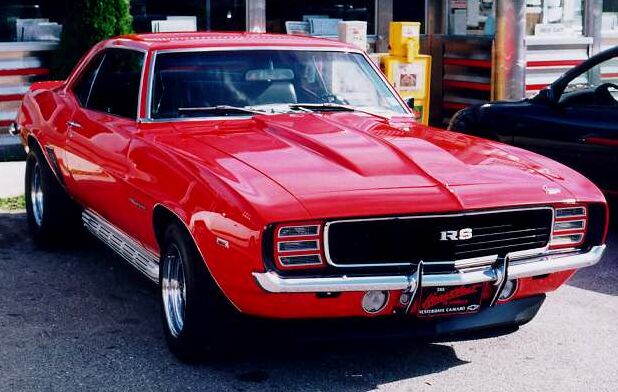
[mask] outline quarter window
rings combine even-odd
[[[106,49],[104,53],[104,58],[95,73],[93,82],[85,102],[79,101],[87,108],[127,118],[137,118],[139,89],[144,58],[144,54],[133,50],[119,49]]]

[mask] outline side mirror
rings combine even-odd
[[[20,130],[19,126],[16,122],[12,122],[9,126],[8,130],[9,134],[13,136],[17,136],[20,134]]]
[[[544,103],[548,105],[553,107],[558,106],[559,102],[559,97],[557,97],[555,92],[550,86],[540,91],[539,92],[534,98],[535,101]]]
[[[418,112],[415,108],[415,99],[411,97],[412,98],[409,98],[405,99],[405,102],[408,107],[411,111],[415,119],[418,120],[422,118],[421,113]]]

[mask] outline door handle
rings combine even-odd
[[[82,128],[82,125],[76,122],[72,121],[67,121],[66,123],[68,127],[77,128]]]

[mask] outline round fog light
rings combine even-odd
[[[388,291],[367,291],[363,297],[362,302],[362,306],[364,310],[368,313],[376,313],[382,310],[386,305],[388,298]]]
[[[505,284],[498,298],[499,300],[503,301],[509,299],[514,293],[516,289],[517,285],[517,281],[515,280],[510,280],[505,283]]]

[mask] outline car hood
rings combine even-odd
[[[182,150],[192,150],[191,156],[199,156],[199,145],[206,145],[236,158],[268,177],[285,189],[306,206],[316,205],[326,197],[331,198],[333,205],[339,205],[343,208],[350,207],[356,200],[370,197],[377,201],[409,194],[433,196],[439,200],[445,210],[506,205],[537,203],[573,197],[560,182],[560,176],[532,160],[512,154],[501,144],[470,136],[408,123],[385,119],[360,113],[333,113],[325,114],[310,113],[255,116],[252,120],[241,120],[180,122],[175,124],[178,132],[174,138],[165,138]]]

